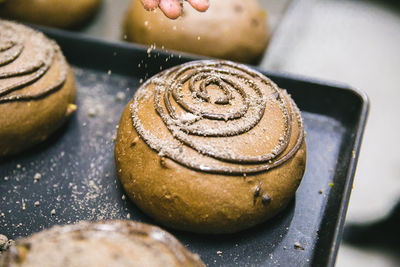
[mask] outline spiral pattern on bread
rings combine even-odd
[[[267,171],[284,163],[296,154],[304,139],[304,129],[299,110],[288,94],[265,76],[245,66],[226,61],[206,61],[190,62],[164,71],[150,79],[139,88],[130,107],[134,127],[144,141],[161,156],[169,158],[187,167],[200,171],[223,174],[241,175]],[[167,133],[161,129],[163,125],[168,129]],[[154,127],[159,127],[161,131],[153,131]]]
[[[24,101],[41,98],[58,90],[63,86],[67,78],[68,67],[64,57],[61,52],[59,46],[53,41],[46,38],[43,34],[21,25],[6,21],[0,19],[0,103],[19,101]],[[41,85],[41,79],[47,75],[51,76],[55,74],[54,83],[45,86]]]

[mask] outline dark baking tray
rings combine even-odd
[[[43,29],[49,36],[57,40],[74,70],[78,89],[77,112],[62,128],[47,141],[22,154],[0,161],[0,233],[14,239],[21,236],[26,236],[57,224],[73,223],[81,220],[126,219],[155,223],[140,211],[127,199],[116,177],[113,157],[114,137],[121,112],[139,85],[141,79],[145,79],[165,68],[194,59],[188,56],[155,51],[148,53],[144,47],[128,44],[113,44],[62,31]],[[296,194],[295,199],[285,211],[273,219],[256,227],[236,234],[226,235],[199,235],[170,230],[192,251],[199,254],[205,263],[211,266],[309,266],[333,266],[340,241],[362,137],[368,111],[368,100],[365,94],[348,86],[322,82],[294,76],[263,72],[281,87],[288,89],[303,113],[307,135],[307,164],[305,176]],[[34,175],[40,172],[41,178],[34,183]],[[33,204],[39,200],[39,207]]]

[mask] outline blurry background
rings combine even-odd
[[[390,214],[396,204],[400,199],[400,156],[398,152],[400,146],[396,141],[399,135],[400,121],[398,106],[400,78],[400,1],[336,0],[300,0],[291,7],[275,35],[273,40],[262,63],[262,68],[294,73],[347,83],[366,92],[370,98],[370,112],[362,146],[346,221],[344,239],[337,258],[337,266],[400,266],[400,244],[397,240],[400,236],[400,209]]]
[[[270,28],[272,35],[270,44],[260,64],[261,69],[299,74],[317,78],[345,83],[365,91],[369,95],[371,103],[369,118],[363,142],[345,227],[344,239],[337,258],[337,266],[400,266],[400,226],[399,205],[394,209],[400,198],[400,146],[397,141],[400,129],[400,113],[398,109],[400,93],[400,1],[356,0],[260,0],[261,4],[267,9]],[[121,26],[124,12],[131,0],[104,0],[104,4],[99,14],[82,31],[91,36],[112,41],[121,41]]]

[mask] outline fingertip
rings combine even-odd
[[[188,0],[188,1],[192,6],[192,7],[201,12],[205,12],[209,7],[209,1],[207,0]]]
[[[171,19],[175,19],[179,17],[181,15],[182,9],[180,4],[178,0],[167,0],[169,1],[164,0],[162,1],[160,1],[159,7],[166,16]]]
[[[146,10],[150,10],[150,11],[155,9],[159,6],[160,2],[160,0],[141,0],[142,5],[143,5]]]

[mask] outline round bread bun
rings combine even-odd
[[[58,45],[40,33],[22,25],[0,19],[0,157],[17,153],[34,145],[44,140],[63,124],[64,120],[77,108],[74,104],[76,89],[73,75]]]
[[[120,120],[115,148],[116,168],[123,186],[127,194],[140,209],[161,223],[172,228],[203,233],[229,233],[239,231],[260,223],[270,218],[286,207],[293,197],[305,171],[306,153],[303,123],[299,110],[286,91],[278,88],[276,84],[261,74],[245,66],[226,61],[211,60],[190,62],[164,71],[145,82],[137,91],[125,109]]]
[[[37,267],[44,267],[48,266],[57,267],[100,266],[126,267],[145,266],[205,266],[197,255],[191,253],[176,239],[170,234],[157,227],[141,223],[129,221],[115,220],[116,221],[93,222],[81,222],[75,225],[59,226],[34,234],[28,238],[17,240],[15,246],[10,247],[8,251],[0,258],[0,266]]]
[[[131,5],[125,16],[124,27],[125,36],[128,41],[149,45],[156,45],[157,47],[186,52],[217,58],[219,58],[248,63],[253,63],[260,60],[266,48],[268,41],[268,29],[266,23],[266,12],[260,8],[257,0],[210,0],[210,8],[204,13],[196,11],[185,0],[182,16],[175,20],[168,19],[161,10],[149,11],[145,10],[139,0],[133,0]]]
[[[11,19],[42,25],[60,28],[72,28],[80,26],[92,17],[99,8],[101,4],[101,0],[42,0],[4,0],[2,4],[0,1],[0,16]]]

